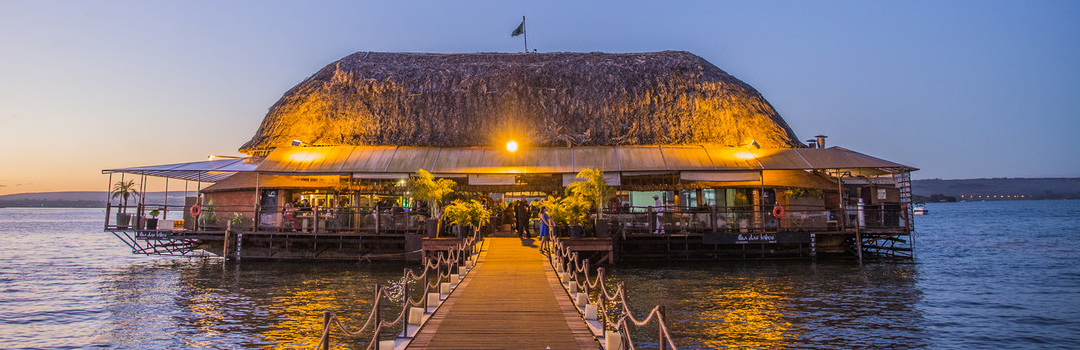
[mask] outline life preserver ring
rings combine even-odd
[[[196,204],[191,207],[189,211],[192,216],[196,217],[200,216],[202,210],[200,205]]]
[[[782,218],[785,214],[786,213],[785,209],[781,206],[777,205],[778,206],[774,206],[774,208],[772,212],[773,215],[778,218]]]

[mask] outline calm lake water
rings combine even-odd
[[[1022,201],[928,204],[931,214],[917,218],[916,263],[867,263],[860,266],[856,261],[785,261],[627,266],[611,269],[613,279],[628,283],[632,303],[640,315],[661,301],[666,305],[674,336],[681,348],[1002,348],[1063,349],[1080,347],[1080,201]],[[347,325],[361,325],[371,304],[373,284],[399,279],[406,263],[224,263],[220,260],[135,256],[123,243],[102,230],[103,209],[10,209],[0,209],[0,348],[135,348],[139,349],[313,347],[317,340],[323,310],[334,309]],[[655,328],[643,328],[637,333],[649,347]]]

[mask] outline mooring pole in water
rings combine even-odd
[[[229,241],[231,229],[231,221],[227,222],[227,226],[224,235],[222,256],[227,260],[229,260]]]
[[[862,250],[861,231],[861,227],[865,224],[864,213],[864,203],[862,198],[859,198],[858,205],[858,210],[856,226],[856,238],[858,258],[861,265],[863,258]]]
[[[243,231],[237,231],[236,234],[236,250],[235,257],[238,263],[241,259],[242,239]]]

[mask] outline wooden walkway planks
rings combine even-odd
[[[550,266],[538,251],[533,240],[510,238],[489,237],[477,267],[471,271],[459,287],[444,303],[411,343],[408,349],[546,349],[598,349],[598,344],[580,317]]]

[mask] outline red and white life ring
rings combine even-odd
[[[200,205],[196,204],[191,207],[189,211],[192,216],[196,217],[200,216],[202,210]]]
[[[774,206],[774,208],[772,212],[773,215],[778,218],[782,218],[785,214],[786,213],[785,209],[781,206],[777,205],[778,206]]]

